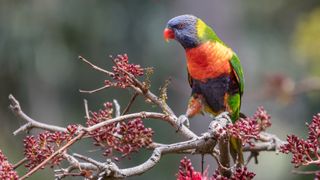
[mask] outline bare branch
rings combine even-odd
[[[219,139],[219,148],[220,152],[219,156],[219,160],[222,166],[221,165],[219,170],[223,176],[228,177],[230,177],[232,173],[231,169],[230,168],[230,161],[229,142],[229,138],[230,137],[226,136]],[[225,167],[226,168],[221,168],[221,167]]]
[[[103,170],[105,168],[105,164],[97,161],[91,158],[78,154],[74,153],[73,156],[87,162],[92,164],[96,166],[99,170]]]
[[[152,154],[148,160],[141,164],[137,166],[123,169],[121,169],[115,164],[109,161],[106,163],[97,162],[97,161],[90,158],[79,155],[74,154],[74,156],[79,158],[90,163],[95,167],[100,166],[100,171],[104,171],[103,175],[104,177],[119,178],[123,178],[131,176],[139,175],[149,170],[155,166],[160,160],[162,156],[166,154],[186,152],[190,153],[192,149],[193,154],[211,154],[215,151],[211,148],[214,148],[217,142],[215,138],[218,129],[212,128],[212,133],[210,131],[195,139],[190,140],[171,144],[165,144],[153,143],[154,150]],[[243,149],[249,151],[270,151],[270,149],[257,148],[257,149],[251,148],[253,149]],[[223,169],[231,171],[230,170],[235,167],[233,166],[230,168],[225,167],[220,163],[220,165]],[[212,157],[216,158],[219,164],[219,158],[216,155]],[[98,171],[99,168],[94,170]]]
[[[300,174],[305,175],[316,174],[320,172],[318,171],[306,171],[292,170],[291,172],[295,174]]]
[[[13,169],[15,169],[22,165],[23,164],[27,161],[27,158],[24,158],[20,160],[20,161],[15,164],[14,163]]]
[[[84,129],[89,132],[90,132],[102,127],[113,123],[122,121],[135,118],[140,118],[144,119],[147,118],[151,118],[163,120],[169,120],[170,118],[170,117],[166,115],[161,113],[149,112],[141,112],[137,113],[134,113],[121,116],[113,118],[114,119],[105,119],[107,120],[94,125]]]
[[[286,143],[286,141],[283,141],[278,137],[276,135],[265,132],[261,132],[259,137],[259,141],[260,140],[264,142],[269,142],[270,144],[269,148],[267,149],[274,149],[275,152],[279,154],[280,146]],[[257,147],[259,145],[258,143]],[[261,145],[263,145],[262,143]],[[262,149],[262,146],[261,147]]]
[[[270,141],[271,142],[260,142],[254,143],[254,146],[252,146],[248,144],[247,144],[243,147],[243,151],[258,151],[256,152],[261,151],[276,151],[278,150],[280,146],[278,145],[274,142]]]
[[[134,94],[131,98],[128,104],[124,110],[122,114],[123,115],[128,113],[133,103],[138,95],[138,93],[134,93]]]
[[[63,155],[67,160],[72,167],[80,169],[93,170],[97,170],[98,168],[97,166],[91,163],[81,163],[73,156],[66,153],[63,153]]]
[[[206,145],[210,144],[211,148],[215,146],[216,141],[209,133],[205,133],[204,135],[196,139],[194,139],[187,141],[172,144],[168,145],[163,145],[154,149],[153,153],[149,159],[143,163],[137,166],[129,168],[123,169],[118,169],[114,174],[116,178],[122,178],[137,175],[139,175],[145,172],[155,166],[160,160],[162,155],[171,153],[180,152],[184,150],[193,149],[197,149],[197,147],[202,147]]]
[[[114,176],[111,176],[117,178],[122,178],[137,175],[139,175],[145,172],[155,166],[160,160],[162,155],[168,154],[171,153],[175,153],[187,150],[194,149],[196,153],[205,154],[211,154],[217,142],[216,138],[216,134],[217,134],[220,127],[223,127],[227,124],[221,124],[221,122],[217,121],[212,123],[212,127],[209,130],[209,132],[205,133],[200,137],[190,140],[182,142],[167,145],[159,144],[154,144],[156,147],[153,152],[153,153],[149,159],[143,163],[137,166],[129,168],[124,169],[114,168],[115,173],[110,173]]]
[[[41,123],[31,118],[24,113],[21,108],[20,104],[11,93],[9,96],[10,104],[10,106],[9,106],[13,113],[18,117],[27,122],[26,124],[22,126],[13,133],[15,135],[16,135],[21,132],[30,130],[33,128],[39,128],[44,130],[53,131],[67,132],[67,129],[65,128],[53,125],[49,125],[44,123]]]
[[[89,119],[90,119],[90,117],[88,105],[88,102],[85,98],[84,100],[84,104],[86,117],[84,118]]]
[[[99,88],[91,90],[83,90],[79,89],[79,92],[83,93],[87,93],[90,94],[95,93],[99,91],[103,90],[110,87],[109,85],[104,85],[106,86],[103,86]]]
[[[114,98],[113,102],[115,106],[115,117],[119,117],[121,113],[120,106],[117,100],[115,99]]]
[[[79,59],[91,66],[92,68],[96,70],[104,73],[109,76],[113,75],[115,74],[111,72],[97,66],[92,63],[83,57],[82,56],[78,56],[78,60]]]
[[[67,176],[74,176],[70,173],[74,170],[76,170],[78,169],[79,171],[86,170],[90,171],[91,170],[95,171],[98,170],[98,167],[95,166],[91,163],[83,163],[79,162],[76,158],[66,153],[63,153],[64,158],[69,162],[70,166],[66,168],[63,168],[54,170],[55,176],[59,180]],[[84,174],[81,172],[77,173],[75,173],[79,176],[83,176]]]
[[[174,112],[172,110],[166,103],[161,100],[155,95],[150,91],[148,90],[145,92],[144,92],[136,87],[132,86],[131,86],[136,92],[144,96],[144,97],[160,107],[164,113],[168,115],[168,117],[172,117],[167,121],[175,128],[178,129],[178,133],[182,134],[182,135],[188,139],[190,139],[197,138],[198,136],[188,128],[184,125],[182,125],[177,121],[178,119]]]
[[[212,154],[213,150],[209,148],[210,149],[203,149],[203,147],[215,147],[215,146],[217,142],[215,138],[215,130],[212,131],[214,132],[204,134],[200,137],[196,139],[191,140],[172,144],[168,145],[159,144],[155,144],[156,148],[154,149],[153,153],[149,159],[142,164],[139,165],[135,167],[125,169],[121,169],[117,170],[120,171],[114,174],[122,175],[117,178],[121,178],[130,176],[139,175],[150,169],[157,164],[160,160],[162,155],[172,153],[178,153],[182,151],[187,150],[193,149],[196,151],[192,151],[196,154]],[[266,148],[248,149],[243,149],[246,151],[257,151],[255,152],[264,151],[271,151],[271,149],[269,149],[265,147]],[[231,168],[224,167],[221,163],[220,165],[221,167],[226,170],[231,170]],[[218,161],[216,162],[219,162],[218,157],[214,156]],[[118,176],[113,176],[116,177]]]

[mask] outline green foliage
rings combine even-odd
[[[320,22],[320,8],[316,8],[309,13],[300,18],[300,19],[296,25],[295,30],[293,36],[293,44],[295,49],[298,54],[304,58],[299,58],[300,62],[307,64],[307,65],[310,70],[311,74],[316,75],[320,75]]]

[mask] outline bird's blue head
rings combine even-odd
[[[168,21],[167,25],[164,31],[164,37],[166,40],[173,39],[177,40],[185,49],[190,48],[196,47],[200,42],[200,41],[197,35],[197,28],[196,30],[198,18],[192,15],[181,15],[176,17],[175,17]]]

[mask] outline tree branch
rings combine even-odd
[[[91,66],[92,68],[96,70],[104,73],[109,76],[111,76],[115,74],[111,72],[97,66],[92,63],[83,57],[82,56],[78,56],[78,60],[79,59]]]
[[[138,93],[134,93],[134,94],[131,98],[128,104],[125,108],[122,114],[123,115],[128,113],[133,103],[137,97],[138,95]]]
[[[90,175],[84,175],[85,170],[96,172],[89,177],[106,178],[123,178],[141,174],[147,171],[156,165],[160,160],[163,155],[173,153],[181,153],[208,154],[213,155],[216,159],[214,147],[221,139],[221,130],[228,124],[228,119],[223,116],[219,117],[209,125],[209,130],[200,136],[198,136],[186,126],[180,124],[177,117],[167,103],[154,94],[141,82],[132,74],[119,67],[117,67],[125,76],[130,81],[129,88],[134,89],[134,95],[121,116],[120,104],[114,99],[115,111],[115,117],[110,119],[104,119],[104,121],[88,127],[79,127],[73,138],[67,142],[47,158],[19,179],[23,180],[28,177],[43,167],[58,155],[62,155],[69,162],[70,166],[66,169],[56,170],[56,177],[60,179],[69,175],[82,175],[86,177]],[[114,163],[109,160],[103,163],[87,157],[78,154],[68,155],[66,150],[72,145],[94,131],[105,126],[134,118],[149,119],[157,119],[167,122],[176,129],[182,135],[189,140],[171,144],[164,144],[154,143],[148,148],[154,151],[147,161],[139,165],[133,167],[121,169]],[[27,131],[33,128],[39,128],[45,130],[54,131],[67,132],[67,128],[41,123],[29,117],[22,111],[18,101],[11,95],[9,97],[11,103],[10,108],[16,115],[27,122],[13,133],[17,134],[22,131]],[[277,151],[284,142],[274,135],[262,132],[260,141],[254,142],[254,146],[245,146],[243,150],[252,152],[269,151]],[[155,112],[147,112],[143,111],[126,115],[132,103],[138,95],[142,95],[147,100],[160,107],[163,113]],[[103,73],[109,76],[114,76],[115,74],[97,66],[81,56],[78,58],[83,61],[94,69]],[[86,119],[90,118],[87,100],[84,101],[86,115]],[[217,160],[220,167],[231,172],[232,168],[226,167]],[[93,93],[108,87],[103,87],[89,92]],[[220,155],[226,153],[229,157],[229,153],[220,151]],[[73,170],[79,170],[79,173],[72,173]],[[78,159],[85,161],[81,163]]]
[[[20,161],[15,164],[14,163],[13,169],[15,169],[22,165],[23,164],[27,161],[27,158],[24,158],[20,160]]]
[[[122,72],[129,76],[132,81],[135,83],[130,86],[136,93],[137,93],[143,96],[147,99],[151,101],[153,103],[159,106],[165,114],[167,114],[169,118],[168,121],[175,128],[179,130],[178,132],[188,139],[196,138],[198,136],[185,126],[180,124],[181,123],[177,122],[178,118],[169,106],[150,91],[144,87],[143,83],[141,82],[131,74],[121,68],[119,68]],[[115,74],[95,65],[88,60],[81,56],[79,56],[79,59],[89,65],[94,69],[108,75],[108,76],[112,76]]]
[[[84,93],[92,94],[93,93],[106,89],[110,87],[109,85],[104,85],[106,86],[103,86],[99,88],[91,90],[84,90],[80,89],[79,92]]]
[[[105,121],[99,123],[89,127],[85,128],[85,131],[91,132],[97,129],[102,127],[113,123],[122,121],[130,119],[138,118],[147,119],[145,118],[150,118],[162,120],[170,122],[171,121],[169,121],[171,117],[170,117],[166,115],[161,113],[151,112],[140,112],[136,113],[128,114],[110,119],[105,119]]]
[[[187,150],[193,150],[191,151],[187,151],[188,153],[191,152],[194,154],[211,154],[213,149],[212,148],[216,146],[217,141],[216,137],[218,128],[223,127],[223,124],[217,124],[221,122],[212,122],[214,123],[213,127],[209,132],[205,133],[201,136],[195,139],[190,140],[171,144],[162,144],[154,143],[153,145],[154,149],[152,155],[143,163],[139,165],[129,168],[121,169],[115,164],[109,160],[108,163],[102,164],[104,163],[97,162],[93,159],[95,165],[103,166],[104,171],[109,173],[104,173],[104,178],[122,178],[139,175],[149,170],[155,166],[160,160],[163,155],[168,154],[175,153],[179,153],[183,152]],[[259,141],[254,146],[250,148],[244,147],[244,151],[271,151],[270,146],[274,147],[276,146],[274,142],[261,142],[261,146]],[[86,158],[81,157],[89,162],[93,160],[92,159],[85,157]],[[230,168],[226,168],[224,169],[231,170]]]
[[[154,143],[151,148],[154,148],[153,153],[147,161],[135,167],[120,169],[113,163],[109,163],[108,166],[104,166],[104,169],[108,169],[108,173],[102,174],[105,176],[119,178],[138,175],[154,167],[160,160],[162,155],[173,153],[179,153],[208,154],[212,154],[214,148],[217,142],[216,132],[227,124],[226,119],[220,119],[211,123],[209,127],[209,131],[201,136],[187,141],[167,145]],[[84,128],[80,130],[80,133],[48,158],[21,178],[22,180],[28,177],[42,167],[52,159],[58,155],[63,153],[66,149],[79,140],[87,133],[112,123],[118,122],[134,118],[151,118],[163,120],[169,122],[169,123],[176,122],[171,116],[161,113],[149,112],[139,112],[116,117],[102,122],[90,127]],[[262,142],[255,142],[253,146],[245,145],[244,151],[258,152],[261,151],[275,151],[281,144],[285,143],[274,135],[262,132],[261,137]],[[89,162],[85,164],[80,164],[76,162],[73,156],[69,155],[67,159],[69,162],[71,167],[64,171],[59,177],[70,174],[68,172],[74,169],[85,169],[98,171],[97,163]],[[10,100],[15,103],[11,103],[12,109],[21,114],[21,109],[17,100],[12,96],[10,96]],[[37,125],[35,127],[47,130],[50,129],[51,125],[43,125],[35,120],[29,121],[28,122]],[[87,112],[87,102],[85,102],[85,108]],[[120,111],[120,107],[116,108],[121,112]],[[29,117],[23,113],[25,117]],[[80,156],[75,155],[79,158]]]
[[[27,123],[19,128],[15,131],[14,130],[13,134],[16,135],[21,132],[30,130],[33,128],[39,128],[44,130],[53,131],[67,132],[67,129],[65,128],[53,125],[49,125],[44,123],[41,123],[31,118],[24,113],[21,108],[20,104],[11,93],[9,96],[10,104],[10,106],[9,106],[13,113],[18,117],[27,122]]]

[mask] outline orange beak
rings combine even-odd
[[[164,39],[168,42],[170,40],[175,38],[174,31],[172,29],[166,28],[165,28],[163,33],[164,37]]]

